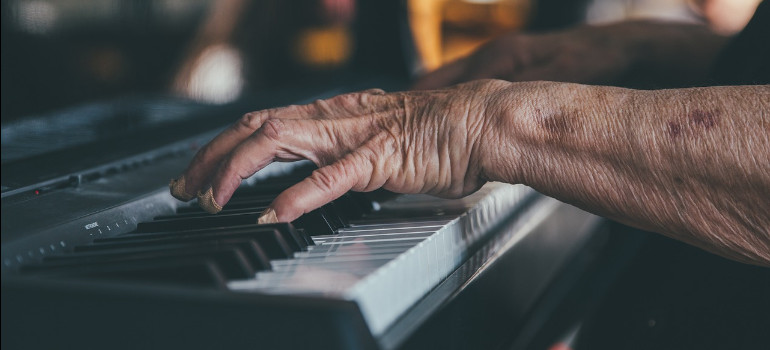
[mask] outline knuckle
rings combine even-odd
[[[372,102],[373,101],[369,100],[375,96],[384,94],[384,91],[380,90],[379,89],[380,93],[374,92],[373,91],[375,90],[367,90],[369,91],[362,92],[358,94],[358,97],[356,103],[357,106],[369,106]]]
[[[261,126],[262,119],[264,118],[264,113],[260,112],[251,112],[243,115],[239,120],[237,124],[239,127],[244,128],[248,130],[255,131]]]
[[[377,96],[381,96],[386,94],[385,90],[375,88],[374,89],[370,89],[358,92],[355,97],[356,97],[354,102],[355,106],[350,107],[361,106],[366,106],[370,104],[370,98]]]
[[[361,100],[366,94],[360,92],[356,93],[352,93],[340,95],[337,96],[332,99],[333,103],[337,104],[345,109],[349,109],[358,106]]]
[[[333,175],[331,171],[325,169],[319,169],[314,171],[308,179],[317,187],[323,191],[328,192],[337,187],[338,183],[338,176]]]
[[[220,174],[223,178],[228,179],[236,177],[239,171],[237,163],[233,157],[230,157],[223,161],[220,167]]]
[[[320,112],[324,114],[331,114],[332,112],[328,102],[327,101],[322,99],[318,99],[313,102],[312,105],[313,106]]]
[[[319,110],[318,107],[315,103],[309,103],[311,104],[299,105],[297,107],[297,113],[301,115],[306,116],[310,118],[316,118],[318,115]]]
[[[283,120],[277,119],[269,119],[263,123],[261,129],[264,136],[268,138],[273,140],[277,140],[284,136],[286,132],[286,124]]]

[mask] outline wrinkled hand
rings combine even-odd
[[[413,87],[417,89],[432,89],[477,79],[501,79],[511,81],[533,81],[538,80],[606,85],[643,84],[653,81],[656,86],[673,86],[691,83],[703,79],[711,67],[712,62],[725,43],[725,38],[713,33],[706,26],[671,22],[643,21],[633,21],[600,26],[582,26],[559,32],[538,34],[510,33],[491,41],[469,56],[446,65],[418,80]]]
[[[496,92],[506,85],[499,81],[477,81],[443,90],[391,93],[375,90],[347,94],[305,105],[298,105],[248,113],[199,151],[182,177],[171,184],[172,193],[179,199],[190,200],[196,192],[204,209],[215,212],[227,203],[242,181],[274,161],[284,162],[309,159],[319,167],[312,175],[280,194],[271,205],[276,220],[288,222],[339,197],[348,191],[370,191],[380,188],[399,193],[425,193],[445,197],[460,197],[474,192],[484,184],[482,156],[485,152],[481,140],[489,140],[488,113]]]

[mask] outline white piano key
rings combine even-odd
[[[375,217],[358,220],[334,235],[312,237],[316,245],[294,255],[294,259],[277,260],[272,263],[273,271],[258,272],[253,280],[231,281],[227,286],[233,290],[264,293],[314,295],[351,300],[357,303],[373,335],[382,334],[390,324],[461,264],[468,255],[468,247],[477,242],[512,211],[533,190],[521,185],[493,184],[485,186],[473,195],[458,200],[444,200],[422,195],[400,197],[382,204]],[[420,213],[426,212],[425,207],[440,213],[442,206],[447,212],[468,208],[462,215],[449,215],[434,219],[427,217],[401,219],[393,222],[388,216],[410,214],[412,209]]]
[[[343,232],[370,231],[375,231],[391,229],[407,228],[436,227],[440,227],[445,225],[455,219],[451,220],[432,221],[426,222],[415,222],[396,224],[372,224],[352,226],[340,229],[342,233]]]
[[[390,242],[405,241],[411,241],[420,240],[430,236],[430,233],[426,233],[422,236],[397,236],[390,238],[383,239],[373,238],[364,238],[360,241],[354,240],[346,240],[325,242],[322,244],[327,245],[346,245],[362,243]]]
[[[384,252],[378,253],[338,255],[317,256],[309,257],[305,257],[290,259],[272,260],[271,265],[274,271],[283,266],[299,265],[308,264],[316,266],[323,264],[342,262],[348,263],[372,260],[379,260],[384,258],[389,259],[393,259],[404,251],[398,251],[396,252]],[[350,267],[349,263],[347,266]]]
[[[420,235],[430,234],[441,228],[436,226],[436,228],[416,229],[405,230],[400,232],[398,231],[384,231],[380,233],[352,234],[354,235],[340,235],[336,237],[324,240],[314,241],[316,245],[323,245],[330,242],[357,241],[364,241],[375,238],[386,239],[391,237],[395,238]]]
[[[298,252],[294,254],[294,258],[306,258],[326,256],[346,256],[351,255],[374,254],[404,252],[417,243],[412,244],[408,244],[392,247],[369,248],[365,249],[347,250],[344,249],[340,250],[317,252]]]
[[[306,253],[310,255],[329,255],[350,253],[355,254],[373,252],[385,249],[401,249],[405,251],[419,243],[422,239],[416,239],[412,240],[391,241],[385,242],[372,242],[365,244],[330,245],[320,246],[316,249],[305,252],[295,252],[301,256]]]

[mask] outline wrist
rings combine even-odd
[[[482,155],[481,169],[485,180],[512,183],[526,183],[538,170],[538,164],[545,155],[538,149],[543,140],[543,136],[540,132],[544,125],[556,128],[561,127],[560,121],[543,119],[556,114],[557,102],[563,100],[564,93],[562,85],[574,85],[551,82],[530,82],[514,83],[506,82],[505,86],[491,95],[485,113],[487,124],[486,133],[482,136],[479,148]]]
[[[625,123],[625,119],[611,116],[622,105],[631,103],[637,90],[566,83],[548,82],[530,82],[526,83],[513,83],[497,96],[490,109],[495,113],[491,113],[490,132],[482,149],[487,149],[483,171],[488,180],[523,184],[539,189],[547,190],[562,173],[572,166],[581,166],[589,159],[599,158],[614,151],[615,144],[613,135],[618,131],[619,125]]]

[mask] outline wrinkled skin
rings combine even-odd
[[[290,221],[350,191],[370,191],[380,188],[401,193],[425,193],[445,197],[461,197],[475,191],[484,184],[481,140],[490,137],[489,116],[485,112],[494,102],[495,92],[503,87],[499,81],[478,81],[442,90],[405,92],[389,94],[376,90],[348,94],[302,106],[292,106],[249,113],[201,150],[185,173],[187,193],[193,194],[213,185],[214,200],[224,206],[243,180],[274,161],[293,161],[308,158],[320,167],[310,177],[287,190],[276,199],[272,207],[277,213],[278,221]]]

